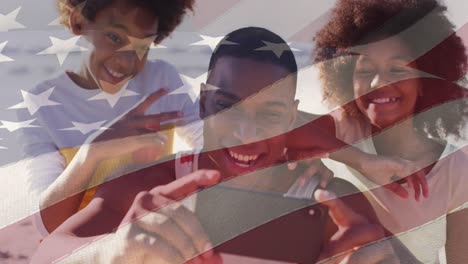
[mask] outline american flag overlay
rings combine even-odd
[[[2,0],[0,7],[0,139],[0,263],[417,263],[468,263],[468,212],[468,130],[466,126],[468,110],[468,5],[462,0],[172,0]]]

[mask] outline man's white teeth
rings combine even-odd
[[[393,102],[395,102],[399,99],[395,97],[391,97],[393,98],[376,98],[371,100],[372,103],[381,104]]]
[[[230,156],[237,160],[246,162],[251,161],[253,161],[257,159],[258,157],[258,155],[243,155],[236,153],[232,152],[234,151],[229,151]]]
[[[239,166],[245,168],[249,167],[251,165],[241,163],[237,163],[236,161],[237,166]]]
[[[108,68],[106,68],[111,75],[116,78],[123,78],[121,77],[125,76],[125,74],[116,72]]]

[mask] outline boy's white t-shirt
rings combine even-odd
[[[446,215],[463,207],[468,201],[468,193],[466,189],[468,185],[468,176],[465,169],[468,162],[468,156],[465,149],[457,149],[454,145],[447,144],[439,160],[426,177],[430,193],[428,198],[421,197],[419,202],[414,199],[414,190],[407,188],[410,198],[405,199],[398,196],[386,188],[380,187],[349,166],[337,165],[343,168],[336,176],[349,181],[362,191],[371,190],[365,193],[384,227],[397,236],[408,249],[423,263],[439,263],[439,254],[441,263],[446,263],[444,258],[446,238]],[[376,154],[372,138],[368,138],[371,133],[371,128],[365,121],[347,116],[343,110],[334,115],[337,138],[358,148],[367,153]]]

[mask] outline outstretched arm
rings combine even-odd
[[[158,131],[162,130],[161,122],[180,117],[180,113],[172,112],[150,115],[144,115],[146,110],[157,100],[166,94],[168,90],[160,89],[147,97],[138,105],[126,114],[115,121],[109,129],[91,136],[87,143],[79,148],[76,154],[72,158],[70,163],[53,184],[47,188],[41,196],[40,204],[42,220],[47,230],[52,231],[72,215],[77,212],[83,199],[83,191],[103,181],[117,166],[129,161],[146,162],[157,159],[165,149],[164,145],[167,140],[166,136]]]
[[[181,263],[196,257],[199,264],[201,259],[219,260],[219,256],[215,254],[208,248],[208,239],[194,215],[176,201],[202,188],[214,184],[220,180],[219,172],[200,170],[170,183],[156,186],[154,184],[172,180],[160,170],[157,175],[162,177],[142,177],[137,184],[132,185],[136,175],[120,181],[118,185],[114,183],[106,187],[104,191],[99,194],[106,197],[95,198],[90,205],[69,219],[44,241],[33,259],[33,263],[50,263],[60,258],[66,263],[126,263],[130,260],[140,263],[145,260],[150,262]],[[143,170],[141,172],[147,175],[148,171]]]
[[[345,164],[355,169],[370,180],[379,185],[384,186],[404,198],[408,198],[408,191],[400,185],[406,181],[409,187],[415,190],[415,198],[418,199],[422,189],[423,196],[428,197],[428,191],[427,182],[422,170],[418,168],[411,162],[397,158],[369,154],[362,151],[357,148],[342,141],[336,137],[335,121],[331,115],[317,116],[309,113],[299,112],[297,120],[297,128],[287,133],[288,158],[294,161],[309,158],[319,158],[326,157]],[[396,183],[396,179],[402,180]],[[327,181],[332,177],[327,177]],[[364,140],[364,138],[358,140]]]

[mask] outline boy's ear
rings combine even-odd
[[[82,35],[86,21],[85,17],[83,16],[80,8],[76,8],[70,13],[69,23],[72,33],[76,35]]]
[[[206,117],[206,108],[205,110],[206,97],[205,86],[207,86],[203,83],[201,83],[200,86],[200,95],[199,106],[199,110],[200,118],[203,119]]]
[[[296,123],[297,118],[298,106],[300,101],[297,98],[294,102],[293,106],[291,110],[292,111],[291,114],[292,116],[290,126],[291,129],[295,127],[293,127]]]

